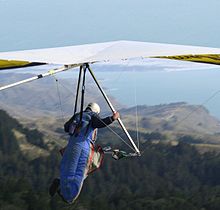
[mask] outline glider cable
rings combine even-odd
[[[201,104],[196,108],[187,114],[183,119],[176,123],[176,127],[181,124],[181,123],[187,119],[194,113],[202,107],[200,106],[203,106],[209,102],[211,100],[218,94],[220,93],[220,90],[219,90],[214,93]]]
[[[136,129],[136,133],[137,145],[138,149],[140,149],[140,145],[139,132],[139,126],[138,119],[139,121],[138,115],[138,111],[137,96],[137,86],[136,75],[136,71],[134,67],[133,68],[133,74],[134,74],[133,78],[134,94],[134,99],[135,109],[135,113]]]
[[[108,125],[103,121],[102,121],[101,117],[100,119],[105,126],[113,133],[120,139],[123,141],[121,142],[123,142],[131,149],[135,152],[137,151],[129,144],[118,134]]]
[[[57,91],[58,96],[59,100],[59,104],[61,113],[61,115],[63,122],[65,122],[64,117],[64,112],[62,106],[61,96],[58,82],[58,80],[53,74],[53,78],[55,79]]]
[[[178,126],[191,116],[191,115],[201,108],[201,106],[203,106],[209,102],[211,100],[217,95],[220,93],[220,90],[219,90],[214,93],[202,103],[203,104],[198,105],[198,107],[194,109],[190,112],[181,120],[177,122],[175,126],[177,127]],[[146,150],[147,150],[148,146],[146,146],[145,149],[144,148],[141,152],[141,155],[143,155]],[[156,128],[155,131],[157,130]]]
[[[136,134],[136,140],[138,149],[140,149],[140,145],[139,141],[140,143],[139,136],[139,131],[138,116],[138,111],[137,96],[137,86],[136,75],[136,71],[134,67],[132,67],[132,71],[131,72],[135,75],[131,78],[133,78],[133,83],[134,97],[135,113],[135,118]],[[129,58],[126,63],[126,66],[129,67],[130,62]]]
[[[135,113],[136,117],[135,115],[136,123],[136,132],[137,144],[138,148],[140,148],[140,144],[139,133],[139,126],[138,119],[139,121],[138,115],[138,111],[137,96],[136,82],[136,78],[134,76],[135,84],[135,89],[134,87],[135,95]]]

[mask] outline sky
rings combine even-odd
[[[70,0],[0,0],[0,51],[7,51],[72,45],[110,41],[117,40],[131,40],[168,43],[220,47],[219,37],[220,31],[219,23],[220,15],[219,11],[220,5],[220,0],[212,0],[206,1],[202,0],[187,0],[183,1],[175,0],[97,0],[83,0],[85,1]]]

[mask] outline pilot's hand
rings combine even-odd
[[[112,120],[116,120],[121,117],[120,116],[119,112],[114,112],[112,118],[114,119]]]

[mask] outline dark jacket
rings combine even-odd
[[[91,118],[91,126],[94,128],[101,128],[105,127],[110,124],[114,121],[113,117],[111,116],[104,118],[100,118],[97,114],[93,114]]]

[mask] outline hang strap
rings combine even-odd
[[[78,99],[79,95],[79,91],[81,80],[82,70],[82,66],[80,66],[80,69],[78,78],[77,89],[75,101],[74,114],[75,115],[77,111]]]
[[[80,116],[80,125],[82,121],[83,110],[84,102],[85,88],[85,82],[86,70],[87,68],[84,64],[83,67],[83,74],[82,89],[81,101]]]

